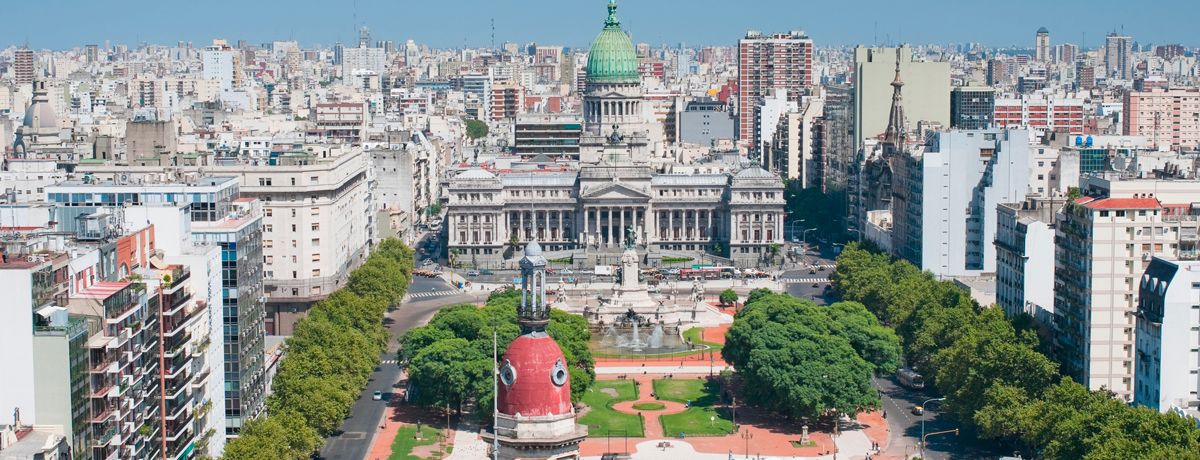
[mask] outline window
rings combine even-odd
[[[317,183],[318,181],[318,176],[310,176],[310,183]]]
[[[263,228],[264,228],[264,232],[273,232],[273,225],[271,224],[265,224]]]
[[[318,217],[320,213],[320,211],[318,207],[314,207],[310,209],[310,215],[314,217]]]
[[[260,186],[271,186],[272,184],[272,179],[268,178],[259,178],[258,181]]]
[[[293,279],[297,279],[298,277],[298,272],[296,271],[292,271]]]
[[[298,241],[294,239],[290,241],[293,248],[299,247],[298,246]]]
[[[296,209],[291,209],[291,217],[293,218],[297,217],[297,213]]]
[[[272,217],[273,215],[273,208],[266,208],[264,212],[265,217]]]
[[[290,185],[295,186],[296,184],[296,179],[297,178],[293,177],[291,178],[290,179]]]
[[[265,256],[265,264],[273,264],[273,257],[272,255],[269,255]]]
[[[315,238],[311,239],[311,245],[314,247],[319,247],[320,243],[320,239],[318,238]]]
[[[320,269],[312,269],[312,276],[315,277],[319,277],[320,275]]]
[[[291,224],[291,230],[292,232],[296,232],[297,231],[297,227],[296,224]]]
[[[311,261],[314,262],[320,262],[321,258],[320,253],[313,253],[311,256]]]
[[[265,248],[269,248],[267,249],[273,248],[273,240],[263,240],[264,249]]]
[[[311,226],[311,230],[314,231],[318,231],[319,229],[319,223],[312,223]]]

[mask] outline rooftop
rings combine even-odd
[[[1081,203],[1085,206],[1091,209],[1157,209],[1162,207],[1160,202],[1155,198],[1103,198]],[[1078,199],[1075,203],[1080,203]]]

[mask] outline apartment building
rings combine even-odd
[[[809,94],[814,83],[813,74],[813,41],[802,30],[767,35],[757,31],[749,31],[738,43],[738,123],[737,138],[741,144],[755,151],[762,149],[763,141],[756,127],[756,109],[768,92],[777,90],[786,95],[794,102],[798,102],[802,96]]]
[[[222,403],[216,406],[224,411],[224,435],[235,435],[245,421],[261,413],[265,396],[263,344],[266,331],[263,290],[262,219],[256,200],[242,196],[238,178],[232,175],[199,177],[194,173],[178,176],[159,168],[95,166],[79,180],[65,181],[47,189],[47,200],[58,205],[54,212],[60,226],[69,231],[82,231],[87,223],[86,217],[99,211],[117,209],[123,216],[118,220],[155,222],[158,229],[170,228],[171,238],[160,238],[159,245],[173,255],[191,252],[192,241],[214,245],[220,249],[220,271],[210,276],[221,281],[220,294],[208,301],[221,304],[219,324],[238,327],[219,328],[222,335],[213,341],[221,344],[221,361],[226,364],[222,377],[224,397]],[[181,212],[173,211],[174,206],[182,208]]]
[[[240,196],[257,199],[262,210],[261,226],[262,256],[266,310],[265,326],[267,334],[290,335],[295,321],[302,317],[310,306],[342,286],[350,271],[365,260],[375,229],[375,210],[371,195],[374,184],[369,176],[370,155],[360,148],[339,144],[277,145],[267,165],[240,164],[204,167],[203,172],[218,177],[233,177],[237,185],[234,189]],[[130,181],[142,180],[149,183],[175,180],[196,175],[199,167],[161,169],[110,165],[81,165],[78,171],[91,173],[97,178],[125,177]],[[203,205],[204,210],[216,205]]]
[[[1054,269],[1055,215],[1068,200],[1064,197],[1044,197],[1034,195],[1021,202],[998,204],[996,211],[996,230],[994,243],[996,254],[996,302],[1009,318],[1025,313],[1047,327],[1053,324],[1054,304]]]
[[[1021,96],[1017,98],[996,98],[995,102],[994,125],[999,128],[1027,128],[1039,131],[1072,134],[1084,133],[1084,116],[1083,99],[1053,95],[1034,94]]]
[[[495,122],[514,119],[519,114],[524,112],[525,104],[525,89],[518,83],[511,80],[500,80],[491,85],[490,89],[488,109],[488,120]]]
[[[1200,418],[1200,263],[1193,257],[1188,260],[1174,260],[1154,256],[1140,279],[1135,331],[1136,348],[1135,361],[1136,376],[1133,403],[1163,412],[1174,412],[1180,415]]]
[[[990,129],[930,133],[925,148],[916,150],[898,160],[894,179],[892,207],[893,220],[892,245],[894,254],[940,276],[974,276],[995,271],[996,257],[994,245],[998,204],[1023,200],[1028,191],[1030,152],[1028,131]]]
[[[1140,278],[1153,256],[1173,257],[1196,253],[1197,222],[1190,201],[1165,201],[1180,198],[1169,193],[1128,192],[1139,189],[1152,189],[1172,181],[1145,180],[1107,183],[1113,187],[1106,190],[1084,188],[1096,195],[1080,198],[1065,206],[1056,219],[1056,230],[1054,306],[1057,354],[1065,373],[1092,389],[1109,389],[1125,400],[1131,400],[1134,392],[1135,320],[1138,304]],[[1191,184],[1194,188],[1196,182],[1188,181],[1176,185]]]
[[[1132,91],[1125,94],[1123,102],[1122,127],[1124,134],[1128,136],[1142,136],[1149,139],[1152,148],[1163,150],[1188,150],[1200,147],[1200,89],[1194,88],[1185,89],[1153,89],[1149,91]]]
[[[312,131],[313,134],[332,142],[342,142],[350,144],[357,144],[362,141],[367,119],[367,107],[365,103],[359,102],[332,102],[315,104],[310,115],[316,126]]]

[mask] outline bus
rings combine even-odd
[[[923,377],[915,371],[909,368],[901,368],[897,373],[897,377],[901,385],[908,388],[916,390],[920,390],[924,388],[924,384]]]

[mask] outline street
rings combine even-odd
[[[448,305],[477,302],[478,298],[463,293],[448,284],[440,278],[433,278],[416,276],[409,287],[407,300],[387,313],[383,323],[388,327],[390,337],[386,352],[381,357],[381,363],[371,376],[369,381],[352,407],[350,414],[343,422],[340,433],[328,438],[320,453],[320,458],[332,460],[360,460],[365,457],[382,416],[401,376],[401,367],[396,363],[397,339],[410,329],[426,324],[438,310]],[[380,391],[385,396],[381,402],[373,400],[374,391]]]
[[[959,424],[941,415],[940,402],[930,402],[925,408],[923,417],[912,414],[912,408],[938,396],[922,391],[912,390],[898,385],[893,376],[873,378],[874,386],[879,390],[882,405],[890,431],[889,449],[885,453],[900,459],[919,454],[918,444],[922,431],[922,418],[925,422],[924,430],[926,434],[959,428]],[[962,433],[958,436],[949,433],[927,437],[928,443],[924,459],[974,459],[995,458],[1012,454],[987,441],[980,440],[967,433]]]

